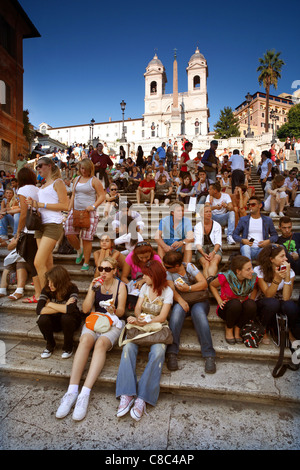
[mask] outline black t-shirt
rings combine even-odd
[[[70,303],[67,307],[66,313],[71,314],[80,314],[80,311],[77,305],[78,301],[78,296],[79,292],[77,287],[75,284],[71,284],[65,296],[62,300],[57,300],[56,296],[56,292],[52,292],[46,288],[43,288],[40,295],[36,310],[37,315],[39,315],[41,311],[46,305],[48,301],[49,301],[61,304],[65,304],[71,297],[76,299],[76,302]]]

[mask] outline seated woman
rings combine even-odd
[[[183,179],[183,183],[178,187],[177,192],[177,196],[179,200],[185,204],[188,204],[189,202],[190,197],[195,195],[195,188],[192,183],[191,177],[189,175],[185,175]]]
[[[137,243],[143,241],[143,236],[139,233],[137,225],[137,219],[132,218],[127,216],[122,216],[120,220],[120,236],[114,240],[115,247],[116,246],[125,244],[125,250],[120,253],[126,255],[132,251]]]
[[[73,347],[73,338],[75,331],[79,328],[81,321],[81,316],[80,311],[77,305],[78,297],[78,289],[76,285],[71,282],[68,271],[62,266],[54,266],[50,271],[46,272],[45,277],[46,281],[45,286],[42,290],[36,308],[36,312],[39,317],[37,323],[47,343],[46,348],[41,355],[42,359],[49,358],[52,354],[56,344],[53,333],[63,331],[64,339],[62,358],[64,359],[68,358],[72,355]]]
[[[247,215],[247,203],[250,197],[250,196],[247,190],[247,186],[245,185],[235,186],[234,192],[231,196],[233,207],[233,208],[235,215],[235,227],[236,227],[240,218]]]
[[[178,165],[176,164],[174,164],[172,169],[169,174],[170,174],[170,180],[172,184],[178,188],[178,187],[181,183],[180,172],[179,174]]]
[[[173,335],[173,344],[168,346],[167,351],[167,366],[169,370],[174,371],[178,369],[177,357],[179,350],[181,332],[186,316],[190,314],[192,318],[193,322],[201,348],[201,354],[205,361],[205,373],[216,373],[215,357],[216,355],[213,347],[210,329],[207,317],[209,312],[209,303],[207,299],[201,301],[200,292],[207,290],[207,283],[201,272],[191,263],[185,264],[181,253],[170,251],[164,255],[163,261],[167,272],[168,285],[172,288],[175,302],[171,312],[169,325]],[[199,300],[190,305],[187,298],[185,301],[184,293],[199,292]]]
[[[218,303],[217,311],[217,315],[225,321],[225,339],[228,344],[232,345],[236,343],[242,343],[242,339],[240,336],[240,329],[251,320],[255,320],[257,312],[255,300],[257,292],[257,275],[254,273],[251,261],[248,258],[241,255],[237,255],[232,258],[229,271],[219,273],[217,278],[212,281],[209,285],[211,291]],[[218,292],[218,288],[221,288],[221,293]]]
[[[18,300],[24,296],[24,290],[28,274],[31,272],[29,264],[17,253],[15,249],[12,248],[16,243],[15,239],[12,239],[9,244],[7,248],[12,251],[4,258],[3,263],[3,270],[1,278],[0,289],[0,298],[3,297],[8,296],[9,299],[14,301]],[[15,272],[16,276],[17,284],[15,292],[14,291],[10,296],[7,292],[7,288],[9,283],[10,274]]]
[[[106,333],[96,333],[84,325],[82,331],[79,344],[74,359],[69,385],[67,392],[63,397],[60,405],[56,413],[56,418],[64,418],[68,414],[75,403],[76,405],[73,414],[73,419],[77,421],[81,420],[86,416],[91,390],[105,364],[106,356],[107,351],[111,350],[119,338],[124,322],[120,320],[122,324],[121,328],[113,325]],[[93,309],[98,312],[114,314],[120,318],[124,315],[127,293],[126,286],[116,277],[117,261],[107,256],[101,263],[98,268],[104,284],[94,291],[95,278],[91,283],[89,287],[88,292],[82,306],[83,313],[87,314]],[[94,348],[90,365],[85,381],[80,394],[78,395],[79,384],[91,351]],[[110,307],[103,308],[98,304],[102,301],[105,301],[113,298],[114,302]]]
[[[146,408],[146,402],[155,407],[158,399],[160,388],[160,381],[166,348],[166,344],[155,344],[151,346],[147,365],[138,383],[136,377],[136,363],[139,346],[133,342],[129,342],[123,348],[116,384],[116,396],[120,398],[120,403],[117,414],[117,418],[123,416],[130,410],[131,417],[136,421],[140,420]],[[145,325],[146,323],[140,315],[144,312],[147,304],[147,313],[149,313],[149,308],[153,317],[150,323],[155,322],[165,323],[173,301],[173,293],[171,288],[167,284],[165,269],[159,261],[152,260],[142,269],[144,276],[145,283],[142,288],[135,309],[134,316],[127,317],[127,322],[134,325]]]
[[[136,284],[136,288],[140,289],[145,282],[142,278],[142,270],[149,261],[156,260],[162,262],[160,257],[154,251],[152,247],[149,242],[143,241],[137,243],[132,251],[126,256],[122,272],[121,280],[126,284],[130,282],[129,277],[132,280],[137,280]]]
[[[0,239],[1,243],[4,242],[1,246],[6,246],[7,244],[5,240],[8,240],[8,227],[10,226],[13,230],[13,236],[16,234],[18,226],[20,215],[20,207],[19,202],[12,188],[8,188],[5,190],[4,197],[1,202],[0,221]]]
[[[299,310],[297,304],[291,300],[294,284],[295,274],[287,260],[285,249],[282,245],[270,244],[261,250],[258,256],[258,266],[254,270],[258,278],[258,285],[260,290],[257,299],[257,306],[258,312],[261,322],[266,329],[266,332],[276,326],[276,313],[281,313],[287,316],[288,320],[290,341],[293,342],[295,339],[290,331],[296,326],[297,319],[299,318]],[[266,333],[263,341],[268,345],[269,341]]]
[[[219,269],[219,265],[222,258],[222,226],[217,222],[212,220],[212,212],[210,204],[201,205],[200,212],[201,221],[196,224],[194,228],[196,252],[196,260],[199,262],[203,269],[203,275],[209,283],[217,273]]]
[[[142,178],[142,174],[138,171],[138,167],[137,166],[133,166],[132,169],[129,170],[129,183],[127,189],[127,191],[131,193],[136,191]]]
[[[108,217],[110,213],[113,208],[117,211],[119,207],[119,197],[118,188],[116,184],[112,182],[109,186],[107,193],[106,191],[105,200],[104,213],[104,217]]]
[[[95,275],[98,276],[97,268],[106,257],[110,257],[116,260],[118,264],[118,268],[122,270],[125,260],[125,256],[117,250],[116,251],[114,241],[108,235],[104,233],[100,240],[100,249],[93,252],[96,269]]]
[[[288,205],[288,194],[286,193],[285,178],[283,175],[279,174],[272,180],[271,187],[266,188],[266,193],[267,197],[264,204],[264,209],[269,212],[270,211],[269,215],[271,218],[278,217],[284,217],[283,209]],[[279,213],[277,216],[277,211]]]
[[[157,207],[161,201],[163,201],[163,205],[167,206],[170,202],[170,198],[172,194],[173,190],[173,188],[171,184],[167,179],[166,174],[161,174],[163,175],[160,175],[156,183],[155,190],[155,197],[154,202]]]
[[[199,180],[196,183],[194,187],[195,189],[195,194],[197,198],[197,204],[204,204],[209,193],[209,183],[205,170],[200,168],[198,171],[198,176]]]
[[[226,169],[221,170],[221,173],[220,184],[222,192],[226,192],[229,194],[231,194],[232,193],[231,188],[232,187],[230,174],[228,169],[224,168]]]

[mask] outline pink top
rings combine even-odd
[[[220,283],[221,291],[220,296],[222,300],[228,300],[241,298],[235,294],[234,293],[231,289],[231,288],[224,274],[218,274],[218,279]],[[218,314],[219,306],[219,304],[216,311],[217,315]],[[248,299],[248,296],[243,299],[243,301],[244,301]]]
[[[132,252],[128,254],[125,260],[127,264],[131,267],[131,277],[132,279],[136,279],[136,276],[138,272],[141,272],[141,268],[133,263],[132,256],[133,258],[133,252]],[[162,263],[162,261],[160,257],[156,254],[154,254],[153,259],[154,260],[156,260]]]

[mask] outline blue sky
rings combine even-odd
[[[172,73],[174,48],[177,49],[179,92],[187,91],[186,67],[197,46],[208,62],[208,104],[211,116],[209,121],[211,131],[225,105],[236,108],[244,99],[248,91],[252,94],[261,89],[257,80],[258,59],[270,48],[280,52],[285,64],[277,90],[271,89],[272,94],[296,91],[291,89],[294,80],[300,80],[299,49],[300,39],[299,26],[300,0],[272,0],[245,2],[233,0],[208,2],[157,1],[145,2],[138,1],[64,0],[53,0],[49,2],[38,0],[18,0],[42,37],[23,40],[24,65],[24,109],[28,109],[31,122],[35,127],[44,121],[54,127],[84,124],[94,118],[96,122],[122,119],[120,104],[123,98],[127,104],[124,118],[141,118],[144,111],[144,71],[156,51],[166,69],[167,79],[166,93],[172,93]]]

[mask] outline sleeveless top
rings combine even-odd
[[[74,204],[74,209],[79,210],[84,210],[89,206],[93,206],[97,198],[97,194],[95,190],[92,185],[92,183],[93,177],[88,180],[88,181],[84,183],[80,183],[79,179],[77,184],[76,182]]]
[[[38,201],[43,203],[52,204],[56,204],[59,202],[58,195],[54,188],[54,181],[52,184],[44,188],[40,188],[38,194]],[[63,216],[61,211],[55,211],[47,209],[41,208],[39,210],[41,214],[43,224],[52,223],[61,224],[63,220]]]
[[[101,288],[99,288],[95,293],[95,311],[98,312],[102,313],[106,313],[106,309],[102,307],[99,306],[99,302],[101,301],[105,301],[110,299],[113,298],[113,294],[104,294],[101,292]],[[118,303],[118,297],[119,289],[121,281],[118,278],[118,283],[115,302],[115,306],[117,309]]]

